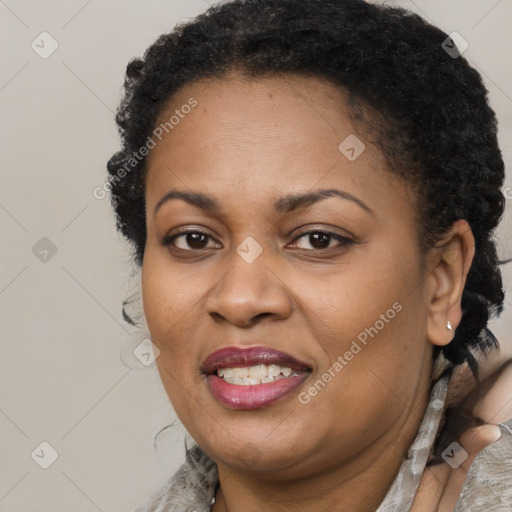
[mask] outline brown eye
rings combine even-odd
[[[328,248],[332,239],[330,234],[320,232],[316,232],[308,235],[308,240],[312,246],[316,249],[323,249]]]
[[[304,247],[300,247],[310,250],[322,250],[332,248],[331,242],[336,241],[338,243],[333,246],[345,247],[355,242],[347,238],[337,234],[325,231],[314,230],[304,233],[295,240],[305,239],[312,248]]]
[[[185,243],[190,247],[194,249],[203,249],[206,245],[208,240],[208,236],[202,233],[187,233],[184,237]]]
[[[162,243],[166,246],[171,246],[185,251],[202,250],[207,248],[208,241],[213,239],[208,234],[198,231],[186,231],[166,237]]]

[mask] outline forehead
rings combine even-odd
[[[387,171],[383,157],[352,122],[344,90],[327,80],[294,75],[265,77],[250,80],[231,75],[223,78],[199,81],[187,85],[174,95],[159,116],[156,127],[161,127],[173,117],[172,129],[169,125],[148,156],[147,197],[148,206],[154,207],[165,190],[178,188],[206,192],[232,202],[241,197],[245,200],[263,198],[271,199],[286,193],[301,193],[314,188],[328,188],[342,186],[346,191],[355,195],[374,192],[378,196],[385,184],[396,187],[396,178]]]

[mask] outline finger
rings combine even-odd
[[[460,495],[469,470],[474,460],[483,449],[500,439],[501,435],[500,429],[495,425],[484,425],[469,429],[462,435],[457,444],[445,457],[453,454],[449,463],[453,468],[450,473],[448,480],[441,497],[439,504],[438,512],[453,512]]]
[[[473,414],[483,420],[487,423],[498,424],[502,423],[512,418],[512,364],[507,364],[500,374],[490,390],[476,403],[473,409]]]
[[[442,463],[425,469],[412,505],[410,512],[425,512],[425,510],[436,510],[444,489],[447,483],[452,469],[446,463]]]

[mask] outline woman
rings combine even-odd
[[[136,263],[141,267],[144,318],[159,355],[156,363],[165,389],[180,420],[196,442],[179,472],[138,510],[297,511],[480,510],[474,483],[466,475],[485,463],[472,460],[485,446],[509,441],[509,409],[497,406],[509,396],[510,366],[503,364],[483,383],[481,355],[495,350],[498,344],[486,327],[489,317],[502,311],[504,293],[492,234],[503,212],[503,163],[496,139],[496,122],[480,78],[445,33],[405,11],[354,0],[237,0],[218,5],[159,39],[127,67],[124,96],[117,117],[124,147],[107,162],[118,228],[133,244]],[[502,486],[505,490],[487,495],[484,509],[507,510],[512,504],[506,481],[507,460],[502,457],[486,488]]]

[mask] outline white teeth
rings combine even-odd
[[[281,372],[281,367],[277,365],[273,365],[273,364],[268,366],[268,376],[275,377],[277,377]]]
[[[256,385],[264,383],[269,383],[282,378],[298,375],[298,373],[292,371],[292,369],[288,367],[282,367],[278,365],[270,365],[260,364],[248,367],[244,367],[224,368],[217,370],[217,375],[225,380],[224,381],[230,384],[241,385]]]
[[[249,367],[249,377],[256,379],[260,379],[267,376],[267,370],[266,365],[262,364],[261,365],[253,366]]]
[[[249,368],[245,367],[240,367],[242,368],[234,368],[232,369],[234,373],[234,377],[241,378],[247,378],[249,375]]]

